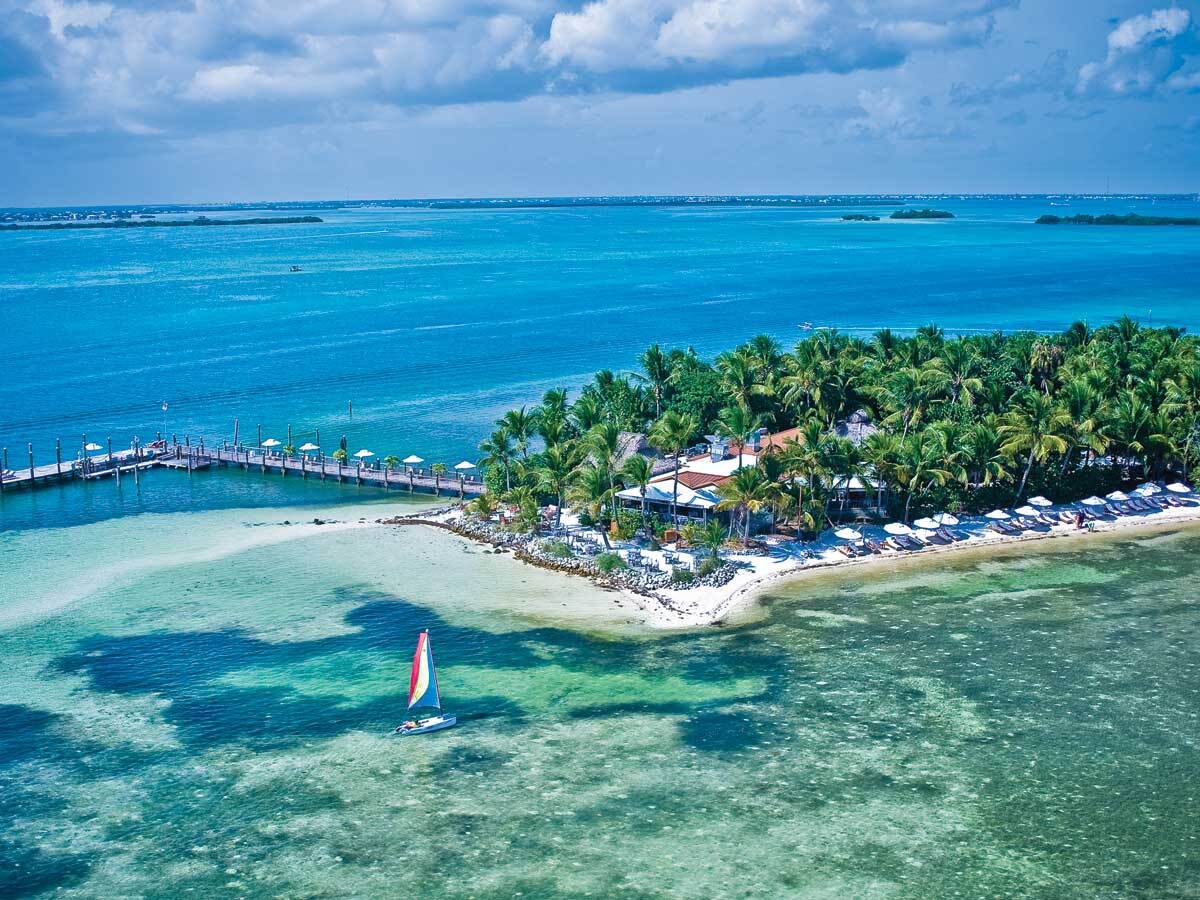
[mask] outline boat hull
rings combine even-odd
[[[427,733],[444,729],[454,726],[457,720],[455,716],[442,715],[420,720],[413,726],[400,725],[394,730],[393,734],[403,736]]]

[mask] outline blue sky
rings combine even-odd
[[[1057,0],[458,0],[0,0],[0,206],[98,202],[645,193],[1031,192],[1200,190],[1200,12],[1195,4]]]

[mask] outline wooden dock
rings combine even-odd
[[[441,496],[476,497],[487,489],[480,478],[458,474],[437,475],[427,468],[408,466],[396,470],[380,467],[336,461],[323,456],[311,457],[304,454],[288,456],[259,448],[234,447],[226,442],[219,448],[175,442],[169,444],[157,462],[161,465],[192,470],[210,465],[234,467],[267,475],[350,482],[360,485]]]

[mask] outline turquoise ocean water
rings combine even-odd
[[[1200,534],[1190,529],[959,558],[774,587],[764,607],[725,627],[693,633],[650,633],[613,596],[574,579],[522,567],[442,534],[356,526],[407,504],[366,489],[232,472],[151,472],[141,483],[72,485],[0,496],[0,896],[925,897],[1190,896],[1200,881],[1196,819]],[[1075,200],[1066,211],[1044,199],[935,200],[960,215],[953,223],[838,223],[841,210],[718,207],[322,211],[324,226],[0,234],[0,441],[15,455],[30,440],[44,460],[54,443],[166,431],[227,437],[238,415],[244,434],[321,431],[377,451],[457,460],[504,407],[604,367],[627,367],[650,340],[712,353],[763,330],[790,341],[802,320],[856,331],[937,322],[952,330],[1101,324],[1123,313],[1198,328],[1200,233],[1188,229],[1044,228],[1028,224],[1043,211],[1198,214],[1197,204]],[[413,637],[431,627],[448,704],[463,724],[426,740],[387,738],[401,714]]]

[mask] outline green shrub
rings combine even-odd
[[[628,509],[618,509],[617,514],[617,537],[621,540],[629,540],[634,536],[642,524],[642,519],[639,511]]]
[[[573,558],[575,554],[566,542],[559,540],[554,540],[543,544],[542,548],[545,553],[553,558],[562,559],[568,559]]]
[[[589,513],[585,511],[580,511],[578,518],[579,524],[584,527],[592,527],[595,523],[594,517]]]
[[[608,574],[627,567],[625,562],[617,553],[609,552],[598,554],[595,561],[597,567],[601,573]]]
[[[671,584],[689,584],[695,581],[695,576],[691,571],[680,568],[673,568],[671,575]]]
[[[705,577],[712,574],[717,571],[720,566],[720,561],[714,557],[706,557],[700,564],[698,568],[698,573],[700,577]]]

